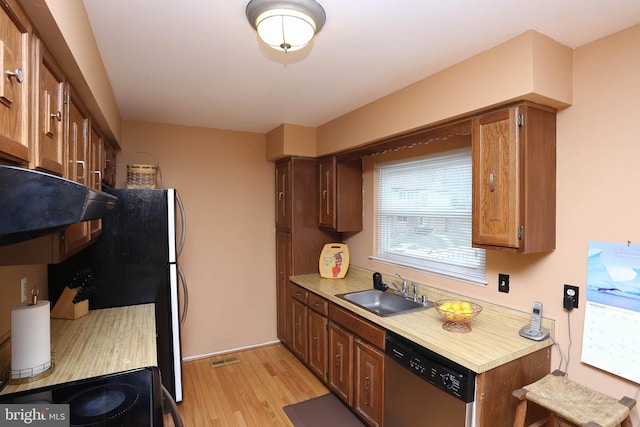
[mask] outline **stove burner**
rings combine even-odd
[[[81,391],[63,402],[70,404],[70,422],[71,426],[91,426],[111,420],[116,419],[133,406],[137,401],[139,397],[138,393],[135,387],[129,384],[121,383],[115,383],[113,384],[105,384]]]

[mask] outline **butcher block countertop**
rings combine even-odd
[[[11,393],[61,383],[149,366],[157,366],[155,318],[154,303],[133,306],[93,310],[83,317],[73,320],[51,319],[51,350],[54,354],[55,371],[47,377],[26,384],[8,385],[1,394]],[[6,340],[0,349],[0,358],[3,367],[8,366],[10,357],[10,340]]]
[[[451,333],[442,328],[443,320],[434,308],[412,313],[401,314],[389,317],[380,317],[336,296],[340,294],[369,289],[373,288],[372,272],[352,265],[344,279],[324,279],[318,274],[311,274],[292,276],[290,280],[300,286],[386,329],[397,333],[477,373],[482,373],[534,352],[552,345],[554,340],[549,339],[539,342],[524,338],[519,335],[519,329],[530,321],[530,313],[523,312],[450,293],[419,283],[419,295],[426,294],[429,301],[445,298],[456,298],[478,303],[483,307],[483,311],[469,323],[473,331],[466,333]],[[554,336],[554,320],[543,318],[542,326],[550,331]],[[392,280],[398,284],[398,278],[382,276],[385,282]]]

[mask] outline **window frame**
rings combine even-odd
[[[426,154],[420,153],[409,153],[391,160],[383,158],[373,164],[374,178],[374,198],[373,202],[374,208],[374,241],[372,246],[375,253],[369,259],[389,264],[412,268],[423,272],[473,284],[483,286],[487,284],[486,275],[486,250],[478,248],[473,248],[471,240],[472,232],[472,200],[469,199],[468,205],[469,213],[465,220],[469,223],[468,235],[470,252],[465,257],[482,255],[481,263],[477,266],[458,266],[424,257],[403,255],[396,253],[381,251],[380,244],[384,242],[385,237],[381,235],[379,213],[380,208],[379,203],[380,191],[379,170],[390,165],[396,167],[403,164],[415,164],[421,161],[446,157],[463,150],[468,155],[469,179],[469,192],[471,192],[472,185],[471,170],[471,149],[470,144],[464,144],[463,148],[442,146],[438,148],[429,150]],[[409,216],[401,214],[397,217],[407,218]],[[427,216],[423,216],[421,220],[425,220]]]

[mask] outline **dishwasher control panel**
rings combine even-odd
[[[418,376],[451,395],[467,403],[474,401],[475,389],[475,373],[467,368],[445,358],[436,353],[410,341],[403,337],[391,332],[387,332],[385,351],[390,358],[411,371]]]

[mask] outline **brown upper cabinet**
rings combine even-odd
[[[320,175],[320,202],[319,223],[320,227],[339,232],[358,232],[363,230],[363,204],[362,193],[363,179],[362,175],[363,171],[362,160],[360,159],[341,161],[335,156],[329,156],[320,159],[319,165]]]
[[[88,167],[89,171],[88,182],[89,186],[98,190],[102,189],[104,158],[105,154],[104,145],[104,140],[99,131],[92,124],[90,127],[88,150],[89,154],[89,160]],[[89,228],[90,240],[95,240],[102,232],[102,219],[95,219],[90,221]]]
[[[292,185],[292,175],[293,161],[281,161],[276,163],[276,219],[275,224],[278,229],[289,231],[291,229],[292,209],[292,204],[293,202],[291,197]]]
[[[0,3],[0,66],[2,74],[0,78],[0,157],[11,162],[21,165],[27,165],[29,161],[29,91],[30,86],[29,65],[29,43],[32,31],[31,26],[25,14],[15,0],[8,0]]]
[[[89,185],[89,172],[87,168],[89,161],[89,116],[71,90],[68,105],[67,144],[67,165],[65,174],[65,178],[81,183],[85,185]],[[87,221],[71,225],[62,232],[62,247],[61,252],[63,257],[77,252],[89,244],[91,240],[90,222]]]
[[[555,250],[556,172],[556,119],[555,110],[527,103],[517,105],[478,116],[473,118],[472,133],[473,185],[473,247],[496,249],[520,253],[531,253]]]
[[[115,187],[116,181],[116,151],[113,147],[109,142],[105,140],[103,146],[104,153],[103,156],[102,177],[102,181],[106,186],[111,187]]]
[[[35,108],[34,117],[35,144],[32,148],[33,154],[33,168],[44,170],[60,176],[64,175],[64,156],[66,151],[64,133],[64,100],[66,79],[61,69],[41,41],[36,39],[34,43],[34,49],[38,62],[34,70],[36,74],[37,88],[34,92],[35,96],[34,104]]]

